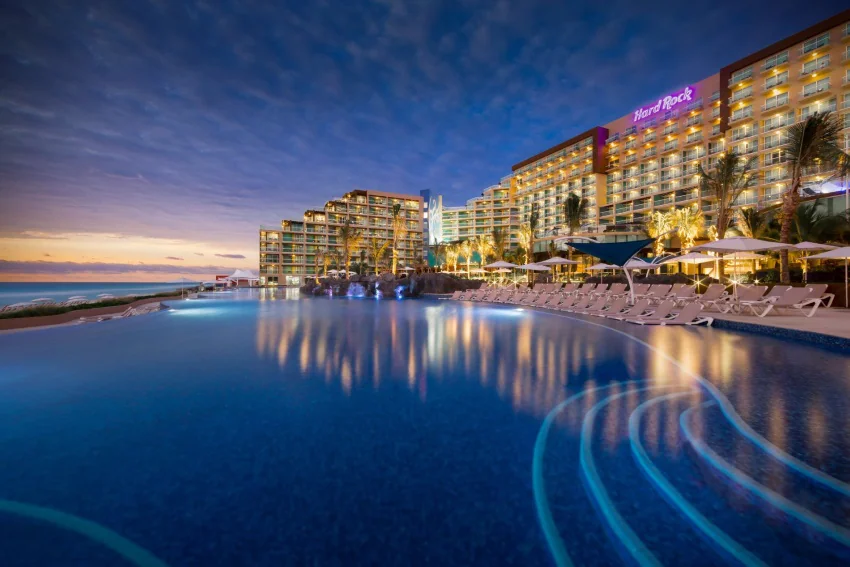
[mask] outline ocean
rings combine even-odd
[[[0,307],[20,302],[27,302],[36,298],[50,298],[56,301],[63,301],[72,296],[84,296],[90,299],[95,299],[97,295],[107,293],[117,297],[130,294],[153,294],[178,289],[180,284],[152,282],[115,283],[111,282],[44,282],[8,283],[0,282]]]

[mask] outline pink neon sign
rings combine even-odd
[[[653,105],[646,106],[639,109],[634,112],[633,122],[635,122],[646,119],[662,111],[667,111],[684,102],[689,102],[693,100],[694,89],[691,87],[686,87],[682,91],[666,96],[660,99]]]

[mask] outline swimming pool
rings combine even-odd
[[[106,323],[0,335],[0,565],[606,565],[634,562],[643,565],[713,565],[717,564],[836,565],[846,562],[850,538],[850,354],[780,339],[714,329],[640,328],[508,307],[428,300],[303,299],[256,291],[229,298],[176,302],[170,311]]]

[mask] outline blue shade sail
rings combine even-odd
[[[636,241],[609,243],[575,242],[571,242],[568,244],[578,251],[594,256],[598,258],[604,263],[613,264],[618,266],[622,266],[635,254],[645,247],[651,245],[656,239],[646,239]]]

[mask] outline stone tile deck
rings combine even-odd
[[[769,314],[762,318],[750,315],[710,313],[717,321],[727,321],[738,323],[750,324],[802,332],[817,333],[850,340],[850,309],[832,309],[819,309],[813,317],[807,318],[801,314],[779,315]]]

